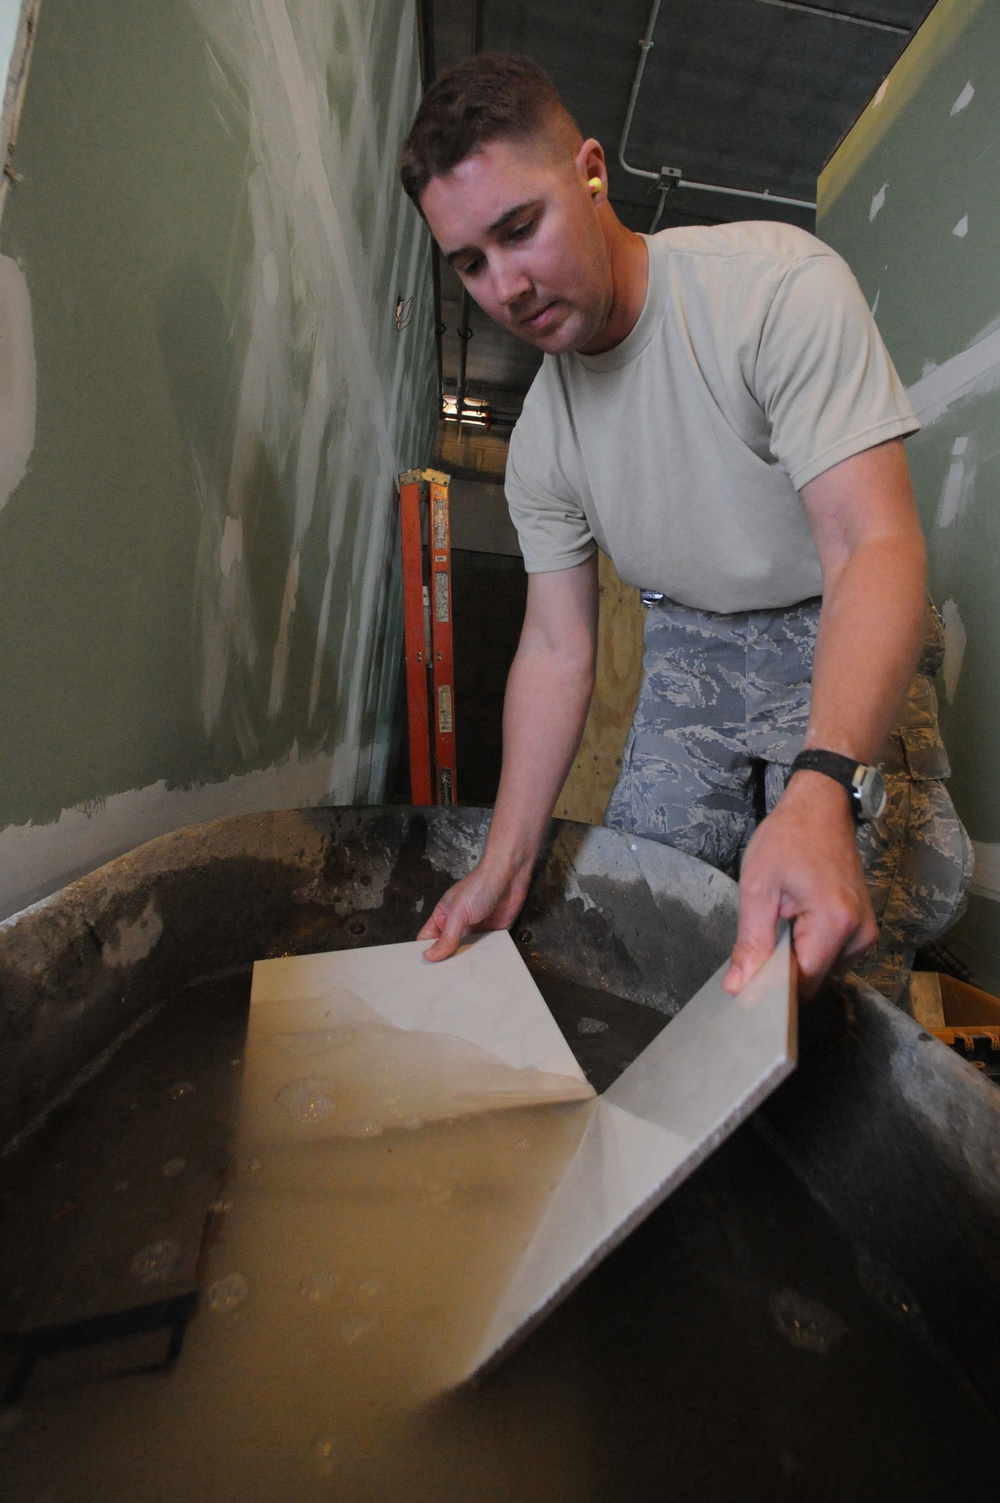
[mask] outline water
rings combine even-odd
[[[134,1255],[129,1264],[130,1272],[137,1283],[144,1285],[153,1284],[170,1280],[174,1275],[180,1262],[182,1250],[179,1243],[171,1239],[166,1239],[149,1244]]]
[[[594,1091],[575,1079],[516,1069],[462,1040],[387,1027],[358,997],[331,993],[326,1030],[294,1033],[287,1008],[277,1028],[268,1009],[247,1036],[239,1098],[229,1091],[231,1171],[218,1153],[224,1192],[205,1197],[206,1237],[160,1236],[132,1253],[128,1270],[149,1299],[199,1285],[202,1291],[178,1360],[170,1370],[67,1385],[54,1394],[40,1363],[41,1386],[29,1388],[8,1468],[14,1498],[53,1484],[66,1500],[88,1499],[96,1476],[107,1499],[299,1499],[328,1475],[360,1499],[369,1485],[372,1453],[466,1375],[493,1311],[585,1126]],[[155,1113],[154,1143],[196,1134],[212,1104],[212,1083],[188,1079],[165,1092],[173,1117],[140,1093],[133,1114]],[[160,1178],[179,1185],[188,1157],[177,1152],[160,1165]],[[98,1307],[122,1309],[114,1279],[97,1297]],[[143,1211],[163,1222],[169,1209],[150,1197]],[[176,1209],[181,1221],[197,1215],[196,1201]],[[133,1165],[132,1180],[147,1183],[142,1167]]]
[[[341,1285],[343,1279],[331,1270],[309,1275],[300,1282],[299,1292],[305,1299],[314,1304],[330,1304]]]
[[[210,1283],[204,1292],[202,1303],[205,1308],[217,1314],[228,1314],[242,1303],[250,1293],[250,1282],[241,1272],[232,1272]]]
[[[336,1088],[331,1080],[302,1079],[290,1082],[277,1093],[276,1099],[294,1122],[303,1125],[322,1122],[336,1110],[333,1095]]]
[[[524,1236],[585,1106],[518,1107],[448,1122],[457,1102],[395,1101],[398,1084],[373,1071],[377,1092],[342,1088],[329,1064],[332,1036],[283,1055],[289,1078],[257,1078],[266,1132],[249,1131],[240,1115],[242,1071],[255,1072],[253,1042],[245,1049],[247,981],[209,987],[172,1003],[0,1173],[0,1319],[6,1332],[200,1289],[180,1359],[171,1370],[126,1374],[127,1351],[72,1373],[43,1362],[18,1408],[0,1410],[0,1465],[5,1503],[313,1503],[706,1503],[973,1503],[996,1498],[997,1427],[928,1350],[891,1272],[866,1266],[749,1124],[690,1179],[480,1389],[441,1392],[469,1348],[469,1316]],[[601,1087],[663,1023],[645,1008],[541,978],[572,1045]],[[274,1098],[291,1080],[334,1080],[334,1112],[319,1122],[296,1124]],[[345,1136],[353,1121],[384,1125],[375,1138]],[[607,1022],[608,1032],[577,1034],[581,1017]],[[185,1172],[167,1179],[161,1166],[180,1156]],[[175,1082],[197,1087],[172,1098]]]

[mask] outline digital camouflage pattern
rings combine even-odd
[[[936,694],[933,683],[944,657],[944,629],[935,608],[929,608],[922,655],[896,728],[890,737],[880,766],[887,784],[888,806],[879,826],[861,825],[858,832],[858,843],[880,936],[877,945],[853,969],[862,979],[895,1002],[900,1000],[906,986],[916,951],[923,943],[942,934],[962,914],[975,863],[972,843],[942,782],[951,772],[938,726]]]
[[[645,621],[643,686],[623,756],[622,771],[606,812],[605,824],[666,842],[737,877],[745,846],[761,818],[777,804],[804,738],[809,710],[813,653],[821,603],[817,598],[786,609],[715,615],[654,598]],[[879,942],[854,968],[855,974],[893,1000],[901,1000],[917,947],[942,933],[961,913],[972,872],[972,846],[942,782],[950,773],[939,731],[933,678],[943,657],[943,631],[937,613],[930,608],[919,667],[880,766],[887,783],[888,806],[879,826],[859,825],[858,845],[880,934]]]

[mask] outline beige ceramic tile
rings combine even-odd
[[[490,1326],[470,1375],[496,1362],[540,1320],[754,1110],[794,1067],[796,1042],[794,994],[788,933],[770,960],[740,997],[729,997],[720,986],[725,964],[605,1093]]]
[[[451,1034],[490,1052],[515,1069],[529,1068],[586,1079],[507,932],[496,932],[476,937],[445,963],[431,964],[422,958],[428,942],[414,942],[260,961],[255,964],[251,997],[251,1027],[279,1026],[286,1031],[320,1030],[326,1025],[326,998],[331,991],[354,993],[391,1026]]]

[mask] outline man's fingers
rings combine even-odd
[[[436,939],[441,935],[445,927],[450,911],[450,904],[443,900],[436,905],[428,919],[424,924],[417,936],[418,941],[426,939]]]
[[[445,959],[455,953],[467,933],[473,928],[475,920],[470,914],[467,903],[459,901],[450,908],[435,944],[424,952],[423,959],[430,961],[437,961]],[[437,911],[431,920],[437,916]]]
[[[436,939],[440,935],[443,929],[445,921],[444,915],[439,921],[436,913],[431,916],[418,933],[417,940]]]
[[[477,869],[445,893],[418,934],[418,940],[434,940],[433,945],[424,952],[424,958],[433,962],[443,960],[454,954],[467,934],[484,930],[509,928],[524,896],[513,895],[510,885],[500,885]]]
[[[769,889],[759,893],[741,888],[738,932],[731,958],[730,966],[722,982],[723,990],[735,995],[751,980],[774,950],[778,908],[778,895]]]
[[[799,916],[796,920],[793,938],[795,953],[801,974],[806,981],[818,983],[833,966],[840,956],[853,957],[868,949],[878,938],[878,930],[869,904],[845,900],[831,903],[821,909]]]
[[[442,961],[454,954],[459,945],[461,937],[454,939],[444,933],[438,940],[423,953],[423,959],[432,962]]]
[[[455,909],[451,914],[435,943],[422,955],[424,959],[432,962],[446,959],[456,952],[468,927]]]

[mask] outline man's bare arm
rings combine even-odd
[[[525,620],[505,695],[503,763],[497,801],[484,853],[476,868],[442,897],[418,937],[438,941],[424,953],[429,960],[441,960],[455,952],[464,934],[472,930],[509,928],[523,904],[534,864],[558,796],[580,740],[593,687],[598,615],[597,556],[570,570],[530,575]]]
[[[895,440],[862,452],[823,473],[802,489],[822,567],[825,588],[814,661],[811,710],[804,746],[831,750],[867,763],[877,761],[895,721],[917,662],[926,607],[926,555],[901,440]],[[823,774],[805,771],[795,773],[774,812],[760,825],[748,846],[741,871],[739,930],[725,989],[738,992],[773,950],[776,922],[782,918],[795,918],[795,955],[807,989],[817,984],[839,956],[857,955],[878,937],[857,852],[853,819],[846,792]]]

